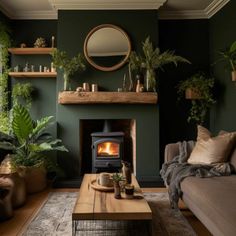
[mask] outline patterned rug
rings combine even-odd
[[[73,209],[78,193],[72,192],[53,192],[49,195],[48,199],[28,226],[23,234],[25,236],[68,236],[72,235],[72,228],[71,213]],[[148,202],[153,213],[153,235],[159,235],[163,236],[167,235],[180,236],[196,236],[196,234],[192,228],[179,210],[172,210],[169,205],[168,194],[166,193],[144,193],[144,196]],[[99,232],[93,229],[102,228],[105,221],[96,222],[92,221],[86,221],[82,222],[83,226],[90,225],[91,231],[86,233],[81,231],[77,234],[78,236],[83,235],[107,235],[118,236],[125,235],[118,231],[113,231],[108,234],[108,232],[104,233]],[[136,233],[131,235],[136,236]]]

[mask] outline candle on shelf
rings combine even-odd
[[[92,84],[92,92],[97,92],[98,90],[98,85],[96,84]]]
[[[52,48],[54,48],[55,42],[55,37],[53,35],[51,41],[52,39]]]

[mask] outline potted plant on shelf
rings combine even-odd
[[[58,68],[62,70],[63,71],[64,87],[64,91],[71,90],[70,80],[70,76],[71,76],[77,71],[84,71],[86,68],[82,55],[79,53],[75,56],[71,58],[70,59],[65,51],[61,51],[57,49],[54,49],[52,53],[52,61],[55,68]]]
[[[223,51],[219,52],[221,56],[221,60],[224,60],[228,62],[230,66],[232,75],[232,81],[236,81],[236,41],[234,42],[233,42],[229,49],[227,49]]]
[[[141,71],[145,70],[145,83],[146,91],[156,91],[156,76],[155,71],[159,69],[163,69],[164,65],[172,63],[176,66],[177,66],[179,62],[187,63],[191,63],[188,60],[180,56],[176,55],[175,55],[174,51],[166,51],[162,53],[161,53],[159,48],[154,48],[152,42],[151,42],[149,37],[147,37],[145,41],[144,40],[142,48],[143,52],[143,55],[139,55],[134,51],[132,51],[130,56],[129,59],[129,65],[131,69],[131,70],[140,72]]]
[[[53,118],[52,116],[45,117],[35,122],[31,117],[27,109],[21,105],[16,105],[13,107],[12,116],[11,127],[12,129],[11,134],[8,134],[0,132],[0,148],[7,150],[11,153],[11,165],[25,180],[27,193],[31,193],[38,192],[42,190],[46,187],[46,173],[47,153],[53,151],[68,151],[61,143],[61,139],[54,139],[49,133],[45,132],[45,130],[51,122]]]
[[[197,73],[192,76],[188,79],[180,82],[178,86],[178,90],[177,92],[180,98],[181,97],[185,95],[186,100],[187,99],[191,99],[191,105],[190,112],[188,118],[188,122],[192,121],[197,123],[198,124],[202,124],[205,120],[207,112],[212,105],[216,102],[213,97],[212,89],[214,86],[214,78],[210,78],[206,77],[203,73]]]

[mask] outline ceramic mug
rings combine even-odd
[[[125,194],[126,198],[130,199],[134,197],[134,186],[132,185],[127,184],[129,185],[125,185]]]
[[[112,180],[109,173],[103,172],[105,173],[100,173],[98,180],[98,184],[103,185],[101,186],[109,187],[113,186]]]

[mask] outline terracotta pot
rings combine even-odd
[[[188,99],[201,99],[201,95],[199,91],[197,89],[187,88],[185,92],[185,98]]]
[[[232,81],[236,81],[236,71],[232,71]]]
[[[41,166],[37,166],[27,167],[22,166],[17,168],[17,171],[21,177],[23,177],[24,180],[26,185],[26,192],[31,194],[32,193],[40,192],[41,191],[45,189],[47,185],[46,172],[46,171],[45,167]]]

